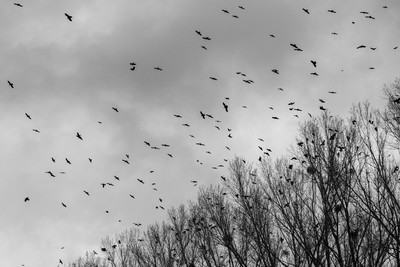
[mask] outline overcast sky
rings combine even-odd
[[[98,250],[101,238],[120,232],[136,223],[148,224],[167,218],[166,209],[194,198],[200,186],[220,183],[221,175],[228,175],[227,161],[237,155],[255,163],[262,154],[258,146],[271,149],[273,158],[288,154],[289,145],[293,144],[300,122],[319,114],[321,104],[335,115],[347,117],[351,104],[369,100],[375,108],[383,108],[382,87],[399,77],[400,47],[400,2],[395,0],[309,1],[279,0],[198,0],[110,0],[62,1],[39,0],[21,2],[22,8],[9,1],[0,1],[0,56],[1,60],[0,83],[0,211],[0,266],[57,266],[59,260],[72,261],[87,251]],[[303,111],[290,111],[289,102],[295,102],[292,107]],[[213,117],[201,118],[200,111]],[[296,44],[300,51],[296,51],[290,44]],[[228,106],[228,112],[224,111],[223,102]],[[72,15],[72,23],[64,14]],[[136,70],[130,70],[132,61]],[[100,183],[113,183],[103,187]],[[310,61],[317,61],[315,68]],[[195,187],[191,180],[198,180]],[[83,140],[76,137],[78,131]],[[155,208],[161,204],[165,209]]]

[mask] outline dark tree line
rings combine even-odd
[[[230,175],[222,185],[201,188],[196,201],[170,209],[168,221],[151,225],[142,233],[136,229],[130,229],[112,238],[103,239],[98,255],[88,253],[69,266],[160,267],[185,266],[189,267],[280,266],[400,266],[400,186],[398,149],[400,144],[400,80],[385,88],[386,111],[373,110],[368,103],[354,105],[347,120],[332,116],[327,112],[300,125],[299,134],[290,156],[273,162],[267,156],[255,167],[238,157],[230,162]]]

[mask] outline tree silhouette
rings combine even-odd
[[[272,161],[269,157],[261,158],[258,166],[254,167],[241,158],[234,158],[230,163],[229,169],[230,175],[218,186],[201,187],[196,200],[169,210],[167,221],[151,225],[142,233],[137,229],[129,229],[113,238],[107,237],[102,240],[100,256],[88,252],[85,258],[80,258],[68,266],[112,266],[116,267],[139,266],[185,266],[189,267],[260,266],[400,266],[400,195],[398,159],[391,154],[400,141],[399,128],[396,117],[400,117],[400,109],[396,100],[400,90],[398,79],[391,90],[385,89],[388,102],[387,108],[383,113],[372,109],[368,103],[354,105],[347,120],[333,116],[325,110],[319,118],[312,118],[300,125],[296,145],[291,147],[291,155]]]

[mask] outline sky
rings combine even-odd
[[[383,109],[385,105],[382,89],[399,77],[400,47],[400,2],[395,0],[312,1],[308,0],[218,0],[119,0],[21,1],[22,8],[7,0],[0,2],[0,56],[1,60],[0,79],[0,211],[0,266],[57,266],[60,259],[65,263],[84,255],[86,251],[99,250],[101,239],[108,235],[112,236],[141,222],[143,231],[147,225],[167,218],[167,209],[195,198],[199,187],[218,184],[228,173],[228,161],[239,155],[256,166],[258,157],[268,148],[273,159],[289,154],[301,122],[321,114],[321,105],[335,115],[347,118],[352,104],[368,100],[376,108]],[[64,13],[72,16],[71,22]]]

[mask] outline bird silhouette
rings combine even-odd
[[[86,195],[90,196],[89,192],[88,192],[84,190],[83,191]]]
[[[35,132],[40,133],[40,131],[36,129],[31,129]]]
[[[302,8],[302,9],[305,13],[310,14],[308,9]]]
[[[311,60],[311,64],[312,63],[314,67],[317,67],[317,62],[313,60]]]
[[[357,49],[366,48],[366,46],[365,45],[361,45],[356,48]]]
[[[332,10],[328,10],[328,12],[332,13],[336,13],[336,11]]]
[[[277,74],[279,74],[279,70],[275,69],[272,69],[271,71]]]
[[[129,194],[131,198],[135,199],[135,197],[131,194]]]
[[[222,9],[223,12],[229,14],[229,11],[224,9]]]
[[[122,159],[123,162],[127,164],[130,164],[129,161],[125,160],[127,159]]]
[[[31,120],[31,116],[29,114],[25,113],[26,117]]]
[[[14,88],[14,84],[8,80],[9,81],[7,81],[9,86],[12,88]]]
[[[61,203],[63,207],[67,208],[65,207],[67,207],[66,204],[62,203]]]
[[[19,3],[14,3],[14,5],[20,7],[24,7]]]
[[[83,140],[79,132],[77,132],[76,135],[77,138],[81,140]]]
[[[275,116],[273,117],[271,118],[277,120],[279,119],[279,118]]]
[[[154,67],[154,69],[159,71],[163,71],[163,69],[159,67]]]
[[[218,79],[214,77],[208,77],[212,80],[217,81]]]
[[[119,112],[119,110],[117,108],[113,107],[112,108],[113,110],[117,112]]]
[[[66,13],[64,13],[67,18],[71,23],[72,21],[72,16]]]
[[[227,106],[224,102],[222,103],[224,108],[227,113],[228,111],[228,104]]]
[[[338,92],[332,91],[328,91],[328,93],[332,94],[336,94]]]
[[[28,197],[27,196],[24,200],[24,202],[30,201],[30,198]]]
[[[66,162],[69,164],[71,164],[70,160],[67,158],[65,158]]]
[[[203,119],[205,119],[205,114],[201,111],[200,110],[200,114]]]
[[[196,30],[194,31],[200,36],[202,36],[202,33],[200,31]]]
[[[315,72],[310,73],[311,75],[318,76],[319,74]]]
[[[144,181],[140,179],[137,178],[137,179],[140,183],[144,184]]]
[[[51,171],[48,171],[44,173],[48,173],[51,177],[55,177],[55,176]]]

